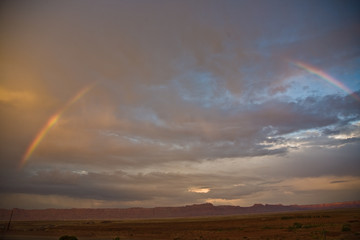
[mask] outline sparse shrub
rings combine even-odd
[[[73,236],[63,235],[65,236],[62,236],[58,239],[61,240],[78,240],[77,237]]]
[[[116,237],[112,240],[120,240],[120,237]]]
[[[297,222],[296,221],[293,225],[294,228],[301,228],[302,226],[302,224]]]
[[[342,227],[342,231],[344,232],[345,231],[351,231],[351,228],[349,224],[344,224]]]
[[[302,228],[303,225],[301,223],[295,222],[292,226],[288,227],[288,228],[289,231],[293,231],[299,228]]]

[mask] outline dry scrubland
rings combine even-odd
[[[333,239],[342,239],[347,240],[356,239],[360,239],[360,208],[352,209],[325,210],[270,214],[262,214],[222,217],[214,217],[167,219],[145,220],[120,220],[94,221],[90,220],[74,221],[20,221],[12,222],[10,230],[1,232],[0,239],[19,240],[21,239],[56,240],[63,235],[74,235],[80,240],[100,239],[107,240],[119,239],[126,240],[154,239],[173,240],[203,240],[207,239],[216,240],[225,240],[274,239],[324,239],[328,240]],[[7,227],[7,222],[1,221],[0,225],[1,230]]]

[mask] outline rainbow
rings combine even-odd
[[[60,109],[53,115],[49,118],[45,125],[44,125],[30,144],[27,149],[23,156],[19,165],[20,170],[23,166],[24,166],[32,154],[43,139],[51,128],[55,125],[60,118],[63,113],[72,105],[86,94],[87,92],[93,88],[95,84],[93,83],[80,90],[76,95],[72,98]]]
[[[322,70],[306,63],[298,61],[290,61],[298,67],[305,70],[310,73],[314,74],[327,81],[337,87],[345,91],[346,92],[356,100],[360,102],[360,96],[350,89],[348,87],[338,80],[334,78]]]

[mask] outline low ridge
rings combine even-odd
[[[0,209],[0,220],[9,220],[12,211],[13,211],[12,220],[24,221],[39,220],[81,220],[126,219],[138,219],[161,218],[188,217],[213,216],[217,216],[236,215],[258,213],[281,212],[287,212],[303,210],[312,210],[344,208],[360,208],[360,201],[353,201],[351,202],[329,203],[324,204],[302,205],[283,205],[279,204],[275,205],[267,204],[255,204],[250,207],[245,207],[224,205],[216,206],[210,203],[189,205],[178,207],[133,208],[125,208],[127,209],[115,208],[89,209],[84,208],[76,209],[38,209],[34,210],[18,209],[16,208],[12,210],[7,209]]]

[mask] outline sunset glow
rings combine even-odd
[[[198,193],[207,193],[211,190],[208,188],[191,188],[187,191],[191,192]]]

